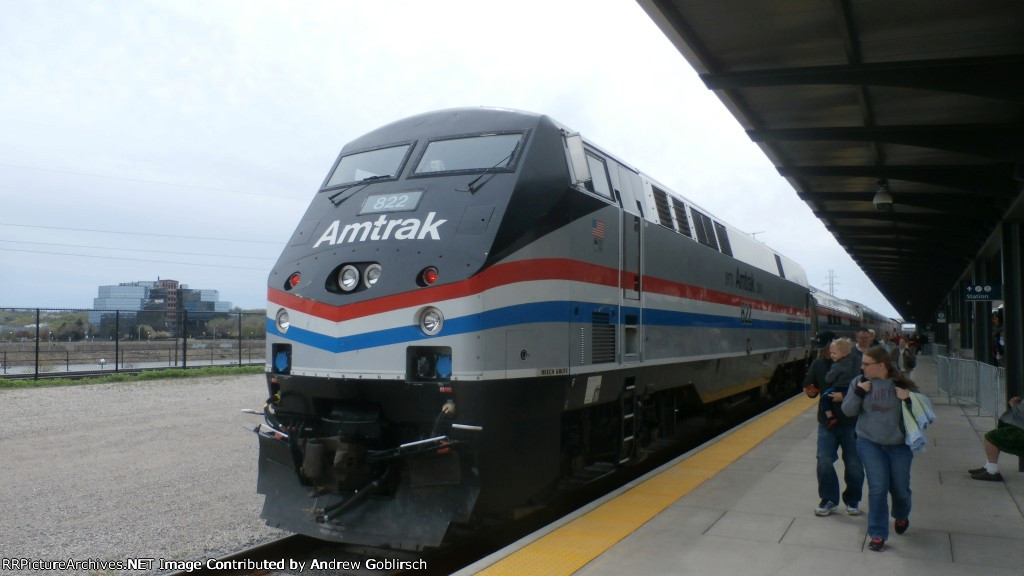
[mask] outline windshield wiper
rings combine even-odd
[[[507,155],[468,183],[468,191],[473,194],[480,189],[490,180],[490,178],[476,186],[476,183],[481,180],[484,176],[488,175],[492,178],[495,173],[495,171],[498,167],[508,163],[518,149],[519,145],[517,144],[515,148]]]
[[[336,208],[338,206],[350,197],[356,193],[354,193],[339,200],[335,201],[336,198],[353,187],[358,185],[365,186],[373,181],[378,180],[393,178],[392,174],[386,174],[382,175],[378,175],[370,176],[344,186],[331,195],[329,199]]]

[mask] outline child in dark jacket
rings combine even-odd
[[[826,420],[825,427],[830,429],[839,423],[839,405],[842,401],[842,396],[838,399],[832,397],[833,393],[845,394],[852,379],[858,375],[860,367],[855,365],[858,355],[850,354],[854,344],[847,338],[841,338],[833,341],[830,346],[830,355],[833,362],[825,376],[825,380],[828,386],[821,400],[821,408],[824,412]]]

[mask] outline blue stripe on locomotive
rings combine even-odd
[[[337,353],[402,343],[429,340],[440,337],[471,333],[490,329],[524,324],[568,321],[574,309],[579,309],[581,313],[579,318],[588,317],[591,312],[620,308],[616,306],[572,301],[547,301],[510,306],[462,317],[446,319],[442,333],[437,336],[425,336],[416,325],[410,325],[340,337],[335,337],[291,326],[286,336],[277,331],[274,320],[268,318],[266,322],[268,333],[286,337],[294,342],[331,352]],[[738,317],[673,311],[669,310],[621,307],[622,316],[643,314],[642,321],[644,325],[657,326],[735,329],[750,329],[766,331],[786,331],[803,329],[804,325],[797,321],[763,320],[753,319],[748,323],[743,323]],[[616,318],[613,311],[610,324],[622,324],[621,320]]]

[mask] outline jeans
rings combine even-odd
[[[839,425],[827,430],[823,424],[819,423],[817,446],[817,473],[819,498],[838,504],[840,500],[840,487],[834,464],[838,458],[837,452],[841,447],[844,466],[844,479],[846,487],[842,494],[842,502],[850,506],[858,506],[862,497],[865,474],[856,446],[855,429],[854,425]]]
[[[869,537],[887,539],[889,535],[889,508],[888,495],[892,497],[892,518],[897,519],[908,519],[911,509],[910,469],[913,457],[913,453],[907,444],[891,445],[881,445],[862,438],[857,438],[856,443],[857,449],[864,466],[868,483],[869,494],[868,533]]]

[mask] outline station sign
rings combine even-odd
[[[970,285],[966,287],[965,299],[968,301],[988,301],[1001,299],[1001,285]]]

